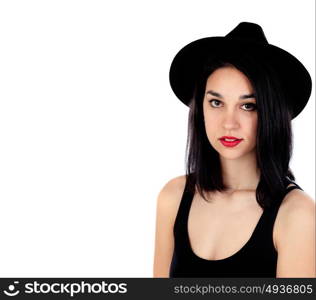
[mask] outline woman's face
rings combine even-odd
[[[213,148],[219,153],[221,157],[228,159],[235,159],[243,157],[250,154],[255,154],[257,123],[257,117],[256,102],[253,89],[247,77],[242,72],[231,66],[216,69],[209,77],[207,81],[203,103],[203,108],[205,127],[208,139]],[[238,138],[240,142],[234,141],[223,140],[224,136]]]

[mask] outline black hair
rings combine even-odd
[[[260,179],[256,191],[256,198],[259,205],[263,208],[269,207],[280,201],[288,183],[295,178],[289,167],[292,150],[291,109],[286,103],[286,92],[282,87],[276,71],[263,56],[258,56],[244,52],[238,55],[223,55],[211,57],[204,63],[203,68],[197,77],[194,91],[190,106],[188,125],[188,135],[186,149],[186,176],[189,189],[194,193],[196,188],[202,198],[207,201],[205,193],[209,191],[223,191],[228,190],[223,181],[219,155],[209,142],[206,133],[203,112],[203,102],[207,79],[216,69],[227,66],[233,66],[244,74],[249,80],[253,87],[256,100],[258,119],[256,142],[256,152],[257,166],[260,171]]]

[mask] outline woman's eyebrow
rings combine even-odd
[[[219,98],[223,98],[223,96],[219,93],[212,90],[210,90],[206,92],[206,94],[210,94],[214,96]],[[251,98],[255,98],[255,96],[252,92],[252,94],[248,94],[242,95],[238,98],[241,100]]]

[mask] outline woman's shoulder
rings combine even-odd
[[[179,207],[185,186],[186,180],[186,175],[182,175],[173,178],[166,182],[160,191],[157,200],[157,206],[158,212],[160,212],[164,214],[171,214],[174,216]]]
[[[315,213],[315,200],[302,190],[296,188],[287,193],[283,200],[281,205],[280,208],[283,212],[284,217],[289,218],[290,218],[297,217],[295,218],[301,217],[301,218],[309,214],[314,213]],[[293,186],[293,184],[291,184],[287,186]]]
[[[287,193],[283,200],[279,209],[277,220],[278,228],[277,232],[279,243],[283,241],[288,242],[287,237],[291,237],[294,239],[308,230],[315,230],[315,200],[312,198],[305,192],[299,189],[294,189]]]
[[[301,190],[297,189],[293,189],[287,193],[282,202],[279,211],[277,219],[279,218],[278,227],[276,238],[276,247],[278,252],[277,277],[315,277],[315,205],[315,201],[308,194]]]

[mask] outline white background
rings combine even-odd
[[[163,185],[171,178],[184,174],[184,161],[188,109],[173,94],[168,81],[169,66],[174,56],[181,47],[198,38],[225,35],[241,21],[256,22],[262,26],[269,42],[287,50],[299,58],[310,72],[315,84],[315,9],[313,0],[303,1],[240,1],[183,1],[55,1],[0,1],[0,12],[0,233],[0,276],[152,277],[156,198]],[[314,198],[315,166],[315,90],[304,112],[293,121],[295,146],[291,166],[299,185]]]

